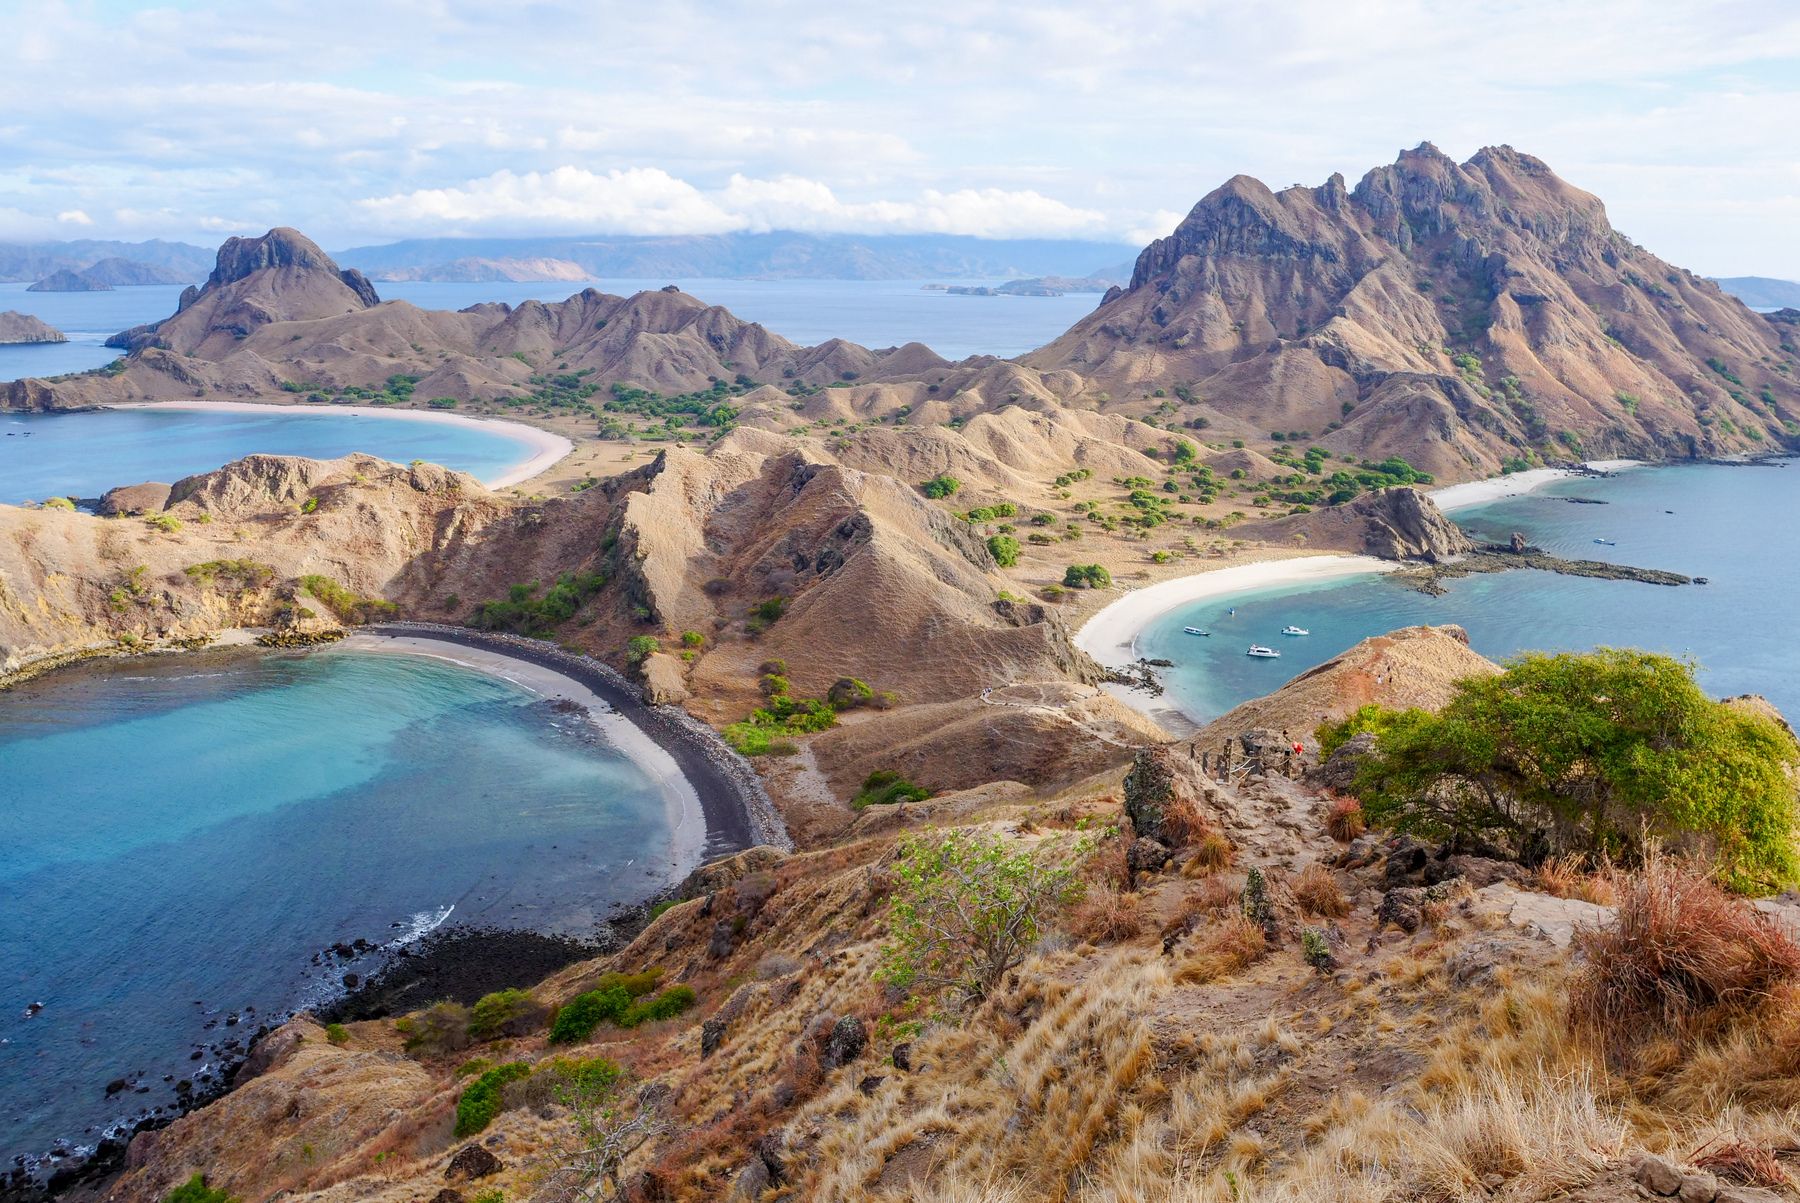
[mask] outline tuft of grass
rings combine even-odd
[[[1334,873],[1319,861],[1309,863],[1295,878],[1291,888],[1302,909],[1309,915],[1330,918],[1340,918],[1349,914],[1351,908],[1344,896]]]
[[[1071,914],[1070,929],[1076,935],[1095,944],[1115,943],[1138,936],[1143,928],[1143,908],[1141,895],[1112,889],[1098,889],[1089,892]]]
[[[1201,940],[1193,955],[1180,965],[1176,974],[1177,980],[1186,983],[1206,983],[1233,975],[1259,960],[1268,950],[1267,940],[1260,925],[1240,914],[1232,916],[1217,926],[1210,928]]]
[[[1656,1037],[1685,1037],[1744,1013],[1779,987],[1800,983],[1800,945],[1751,904],[1726,892],[1713,878],[1664,853],[1652,851],[1639,871],[1623,881],[1616,918],[1605,926],[1577,931],[1576,943],[1588,962],[1571,998],[1571,1014],[1612,1052],[1629,1056]]]
[[[1364,833],[1368,829],[1361,802],[1353,797],[1339,797],[1332,802],[1326,818],[1326,829],[1331,838],[1340,842],[1348,843]]]

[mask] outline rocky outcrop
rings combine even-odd
[[[159,511],[166,508],[172,493],[172,485],[158,482],[147,482],[139,484],[115,487],[101,496],[98,508],[100,514],[107,517],[136,516]]]
[[[15,344],[59,343],[67,342],[66,335],[34,316],[12,311],[0,312],[0,345]]]
[[[1310,549],[1350,552],[1391,560],[1420,561],[1433,564],[1472,550],[1473,544],[1456,524],[1447,518],[1425,492],[1404,486],[1381,489],[1362,495],[1345,504],[1269,522],[1247,523],[1238,528],[1246,536],[1280,544],[1298,544]]]

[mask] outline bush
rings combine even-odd
[[[921,484],[920,489],[924,496],[933,499],[942,499],[954,495],[961,487],[961,482],[955,478],[941,474]]]
[[[549,1042],[553,1044],[569,1044],[586,1040],[602,1022],[616,1022],[631,1005],[631,996],[617,986],[608,989],[589,991],[577,996],[558,1011],[549,1031]]]
[[[1066,570],[1062,585],[1067,588],[1101,588],[1108,587],[1113,583],[1110,573],[1104,566],[1096,564],[1070,565]]]
[[[182,529],[183,524],[180,519],[169,513],[158,513],[146,516],[145,522],[152,527],[164,533],[174,533]]]
[[[1231,916],[1221,923],[1209,929],[1191,957],[1181,963],[1176,972],[1177,980],[1186,983],[1206,983],[1230,976],[1260,959],[1268,949],[1267,939],[1260,924],[1240,914]]]
[[[442,1001],[423,1011],[396,1021],[395,1028],[404,1038],[405,1051],[438,1055],[460,1051],[469,1046],[470,1013],[466,1007],[451,1001]]]
[[[574,617],[583,605],[608,584],[608,579],[604,573],[573,573],[560,575],[550,589],[540,599],[537,582],[510,586],[506,599],[487,602],[478,607],[471,625],[483,630],[504,630],[537,637],[548,636],[559,625]]]
[[[1640,871],[1625,883],[1613,922],[1595,929],[1577,929],[1576,944],[1588,961],[1572,996],[1571,1013],[1614,1051],[1627,1054],[1649,1038],[1668,1035],[1691,1036],[1707,1022],[1747,1009],[1779,986],[1800,982],[1800,945],[1750,903],[1726,894],[1709,876],[1652,848]]]
[[[617,1021],[621,1028],[631,1028],[647,1023],[670,1019],[693,1007],[697,1001],[696,993],[689,985],[677,985],[668,988],[652,997],[633,1004]]]
[[[583,1058],[555,1058],[538,1063],[529,1077],[508,1083],[503,1092],[504,1108],[539,1108],[559,1104],[573,1106],[578,1099],[591,1098],[605,1091],[624,1076],[622,1067],[604,1057]]]
[[[1070,920],[1070,930],[1076,935],[1095,944],[1114,943],[1140,935],[1143,925],[1142,899],[1139,894],[1104,888],[1089,894],[1076,907]]]
[[[875,691],[865,682],[853,676],[837,679],[827,691],[825,700],[838,711],[852,709],[871,702],[875,696]]]
[[[1315,861],[1308,864],[1294,879],[1292,890],[1301,907],[1307,914],[1327,918],[1342,918],[1350,913],[1350,905],[1345,898],[1334,874],[1322,863]]]
[[[592,989],[577,996],[557,1012],[550,1027],[549,1042],[553,1044],[575,1043],[586,1040],[602,1022],[618,1022],[632,1006],[634,1000],[654,989],[660,977],[659,969],[636,974],[607,973],[601,976]]]
[[[896,770],[878,770],[870,774],[863,783],[862,789],[851,801],[853,808],[861,810],[871,805],[885,805],[924,800],[932,796],[931,791],[908,781]]]
[[[626,660],[632,664],[640,664],[650,656],[660,650],[660,642],[656,637],[647,635],[637,635],[628,639],[625,650]]]
[[[41,504],[42,508],[72,511],[76,508],[74,502],[67,497],[58,496],[44,499]]]
[[[1347,843],[1366,832],[1366,822],[1360,801],[1350,797],[1341,797],[1331,801],[1326,820],[1326,829],[1331,838],[1337,841]]]
[[[343,1024],[334,1022],[326,1025],[324,1031],[327,1041],[335,1046],[342,1046],[348,1042],[350,1034],[348,1030]]]
[[[693,630],[684,630],[681,634],[680,638],[683,645],[689,648],[700,648],[705,642],[705,637],[701,632]]]
[[[526,990],[508,989],[487,994],[477,1001],[470,1013],[469,1035],[476,1040],[488,1040],[504,1036],[520,1036],[543,1024],[549,1009]]]
[[[1000,567],[1007,568],[1016,566],[1019,560],[1021,549],[1019,541],[1010,535],[997,534],[987,538],[987,547]]]
[[[1433,838],[1501,848],[1531,863],[1569,850],[1631,862],[1641,856],[1646,838],[1699,849],[1714,861],[1721,879],[1738,889],[1775,889],[1800,877],[1794,834],[1800,817],[1793,775],[1800,770],[1800,745],[1780,723],[1747,707],[1711,701],[1695,683],[1691,666],[1666,657],[1632,650],[1600,649],[1587,654],[1527,655],[1496,676],[1459,682],[1454,699],[1438,714],[1368,708],[1321,732],[1321,746],[1333,747],[1361,729],[1375,732],[1376,748],[1359,766],[1353,788],[1371,822]]]
[[[504,1104],[504,1089],[507,1083],[528,1077],[532,1069],[524,1062],[510,1062],[486,1071],[465,1089],[457,1104],[454,1137],[460,1139],[477,1134],[485,1129],[500,1112]]]
[[[195,1173],[185,1182],[164,1195],[162,1203],[236,1203],[236,1199],[223,1190],[207,1188],[203,1174]]]
[[[298,579],[302,590],[331,610],[343,622],[361,622],[377,616],[391,614],[398,610],[393,602],[362,596],[338,583],[332,578],[317,574],[307,574]]]
[[[1026,957],[1052,915],[1079,897],[1081,885],[1071,868],[1052,862],[1048,848],[1023,849],[996,835],[951,831],[929,836],[909,836],[901,841],[889,933],[877,979],[903,990],[920,986],[980,1000]],[[1084,841],[1071,850],[1078,856],[1088,850]]]

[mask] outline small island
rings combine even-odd
[[[63,333],[36,317],[14,311],[0,312],[0,345],[65,343],[69,340]]]
[[[29,285],[27,292],[76,292],[111,291],[114,287],[109,283],[63,268]]]

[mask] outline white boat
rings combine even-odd
[[[1612,546],[1616,546],[1616,542],[1613,540],[1601,538],[1593,538],[1593,543],[1601,545]]]
[[[1246,652],[1247,656],[1258,658],[1279,658],[1280,652],[1265,646],[1252,644]]]
[[[1193,626],[1183,626],[1184,633],[1195,636],[1210,636],[1210,632]]]
[[[1306,636],[1310,635],[1310,630],[1290,624],[1283,629],[1282,634],[1289,636]]]

